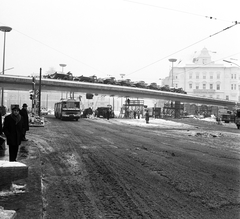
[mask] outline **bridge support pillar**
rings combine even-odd
[[[181,116],[180,109],[181,111],[181,106],[180,101],[175,101],[175,118],[180,118]]]

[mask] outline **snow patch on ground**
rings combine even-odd
[[[26,167],[26,165],[22,163],[18,162],[11,162],[4,160],[0,160],[0,167]]]
[[[150,127],[148,126],[155,127],[163,127],[170,128],[174,127],[183,128],[193,128],[194,126],[189,125],[181,123],[182,122],[168,121],[170,120],[158,119],[150,118],[149,123],[146,123],[145,119],[124,119],[118,120],[122,123],[124,123],[126,124],[139,126],[146,127]]]

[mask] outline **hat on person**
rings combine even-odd
[[[13,105],[11,109],[13,110],[11,111],[15,110],[19,110],[18,111],[20,110],[18,105]]]
[[[22,107],[28,107],[26,103],[24,103]]]

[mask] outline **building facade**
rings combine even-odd
[[[211,59],[209,52],[206,48],[203,48],[199,56],[193,59],[193,64],[187,64],[182,67],[173,67],[170,72],[168,77],[163,80],[163,85],[168,85],[171,87],[172,83],[175,88],[182,88],[189,94],[195,96],[199,96],[217,99],[224,99],[233,101],[240,102],[240,67],[236,66],[227,67],[223,64],[215,64]]]

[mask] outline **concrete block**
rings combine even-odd
[[[16,218],[16,211],[12,210],[4,210],[4,208],[0,206],[0,219],[12,219]]]
[[[0,160],[0,186],[3,185],[5,185],[17,180],[27,178],[28,176],[28,166],[22,163],[18,162],[11,162],[3,160]]]

